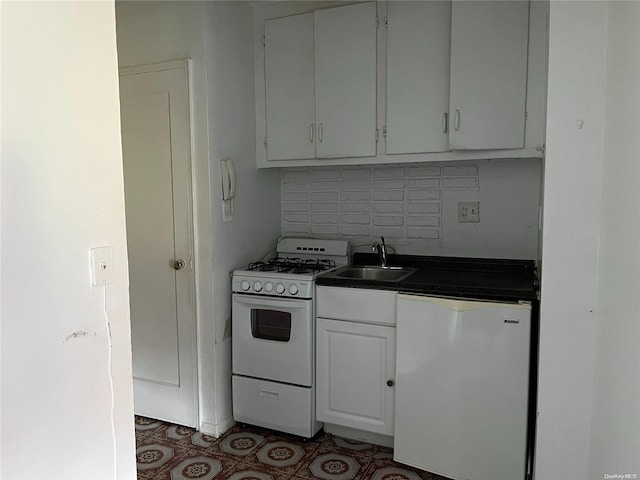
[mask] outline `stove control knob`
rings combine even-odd
[[[284,293],[285,289],[284,285],[282,283],[278,283],[277,285],[276,283],[276,291],[279,295],[280,294]]]
[[[292,295],[296,295],[299,291],[299,289],[297,285],[295,284],[291,284],[288,289],[290,294]]]
[[[265,292],[269,292],[269,293],[273,291],[274,286],[272,282],[266,282],[264,286],[264,288]]]
[[[253,289],[257,292],[260,292],[262,289],[262,283],[259,281],[255,281],[253,285]]]
[[[248,291],[250,287],[250,283],[246,280],[243,280],[240,285],[240,288],[244,291]]]

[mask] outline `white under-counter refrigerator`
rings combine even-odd
[[[454,479],[477,480],[525,480],[527,459],[527,429],[531,320],[531,305],[527,303],[500,303],[399,294],[397,304],[397,355],[394,456],[397,461]]]

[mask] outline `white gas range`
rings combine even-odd
[[[247,268],[236,270],[233,275],[232,342],[233,399],[234,420],[311,438],[322,426],[315,418],[314,329],[314,281],[318,276],[347,264],[351,255],[348,241],[304,238],[282,238],[277,245],[277,257],[268,261],[251,263]]]

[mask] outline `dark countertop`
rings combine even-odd
[[[392,290],[404,293],[414,293],[440,296],[488,300],[515,301],[534,301],[537,297],[537,280],[534,261],[528,260],[494,259],[400,255],[389,255],[388,265],[417,268],[418,270],[403,280],[391,282],[341,278],[333,276],[331,272],[316,279],[315,285]],[[353,265],[379,265],[377,254],[355,253]]]

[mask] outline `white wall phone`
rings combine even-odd
[[[232,219],[236,184],[235,171],[232,159],[223,159],[220,161],[221,167],[221,182],[223,206],[223,221],[229,221]]]

